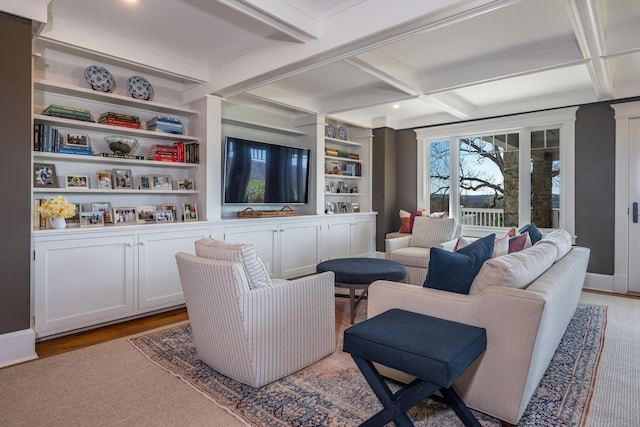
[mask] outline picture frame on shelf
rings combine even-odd
[[[334,189],[333,184],[329,183],[326,183],[325,186],[325,193],[334,193]]]
[[[82,189],[89,189],[89,177],[86,175],[65,175],[65,188]]]
[[[139,178],[139,189],[142,190],[147,190],[151,189],[151,185],[150,176],[148,175],[140,175]]]
[[[156,207],[149,205],[142,206],[136,206],[136,218],[138,223],[155,223],[156,221],[155,216],[156,218]]]
[[[344,181],[340,181],[339,180],[338,185],[337,193],[348,193],[348,190],[346,185]]]
[[[100,189],[113,189],[112,178],[112,177],[111,173],[107,172],[98,172],[97,175],[97,181],[98,183],[97,188]]]
[[[91,202],[91,210],[95,212],[103,212],[104,223],[113,223],[112,207],[110,202]]]
[[[337,212],[342,213],[348,213],[347,206],[346,202],[337,202]]]
[[[172,179],[171,175],[149,175],[150,183],[150,188],[153,190],[173,190],[172,183]]]
[[[326,206],[325,211],[326,214],[334,214],[336,211],[336,207],[334,202],[326,202]]]
[[[120,207],[116,208],[113,208],[113,218],[114,224],[118,225],[129,224],[137,224],[137,220],[136,209],[135,207]]]
[[[184,202],[183,205],[183,210],[184,214],[183,217],[185,222],[192,221],[197,221],[198,219],[198,215],[197,206],[196,202]]]
[[[177,216],[177,208],[176,204],[170,203],[165,203],[167,204],[162,204],[161,207],[162,210],[167,210],[172,212],[173,220],[176,221],[178,217]]]
[[[132,173],[130,169],[113,169],[112,175],[113,189],[133,189],[133,184]]]
[[[66,145],[69,146],[81,148],[90,148],[90,140],[88,134],[79,134],[67,132],[69,133],[66,133],[65,142]]]
[[[58,184],[55,166],[54,164],[38,163],[34,163],[33,186],[37,188],[57,188]]]
[[[358,186],[357,184],[353,184],[350,189],[349,192],[353,194],[358,193],[359,191]]]
[[[194,180],[192,179],[185,178],[183,179],[178,179],[178,189],[181,190],[194,190]]]
[[[75,212],[73,216],[68,218],[66,218],[66,221],[67,225],[72,224],[80,224],[80,213],[82,209],[82,205],[79,203],[72,203],[75,207]]]
[[[360,212],[360,206],[359,202],[352,202],[351,205],[351,212],[358,213]]]
[[[93,211],[80,211],[80,227],[97,227],[104,226],[104,217],[103,212]]]
[[[173,212],[170,210],[157,210],[156,213],[155,218],[156,216],[156,222],[173,222],[174,220]]]

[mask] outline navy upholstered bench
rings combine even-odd
[[[319,273],[330,271],[334,272],[335,278],[336,286],[349,288],[351,325],[354,323],[354,312],[362,298],[367,292],[368,286],[376,280],[400,281],[404,279],[407,273],[406,268],[403,264],[390,260],[375,258],[337,258],[321,262],[316,267],[316,272]],[[362,289],[363,291],[356,301],[355,296],[355,289]]]
[[[452,387],[455,381],[486,349],[486,329],[398,309],[392,309],[344,330],[343,351],[351,354],[358,367],[384,407],[381,411],[361,425],[366,426],[382,426],[391,421],[398,426],[413,426],[405,412],[410,408],[439,390],[447,402],[466,426],[481,426],[477,420]],[[393,394],[372,362],[387,366],[415,376],[415,380]]]

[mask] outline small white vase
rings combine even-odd
[[[62,229],[66,228],[66,222],[65,218],[61,218],[51,217],[49,220],[52,226],[52,228],[57,229]]]

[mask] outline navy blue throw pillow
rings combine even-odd
[[[495,240],[495,234],[491,234],[483,238],[477,240],[455,252],[452,252],[438,248],[431,248],[429,264],[427,276],[423,286],[463,294],[468,294],[471,285],[475,277],[479,271],[484,261],[491,258],[493,253]]]
[[[532,223],[526,225],[519,229],[519,234],[523,234],[528,231],[531,241],[532,245],[536,243],[543,238],[542,234],[536,226]]]

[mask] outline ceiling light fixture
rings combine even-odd
[[[400,105],[399,104],[395,104],[391,107],[394,109],[399,109],[400,107]]]

